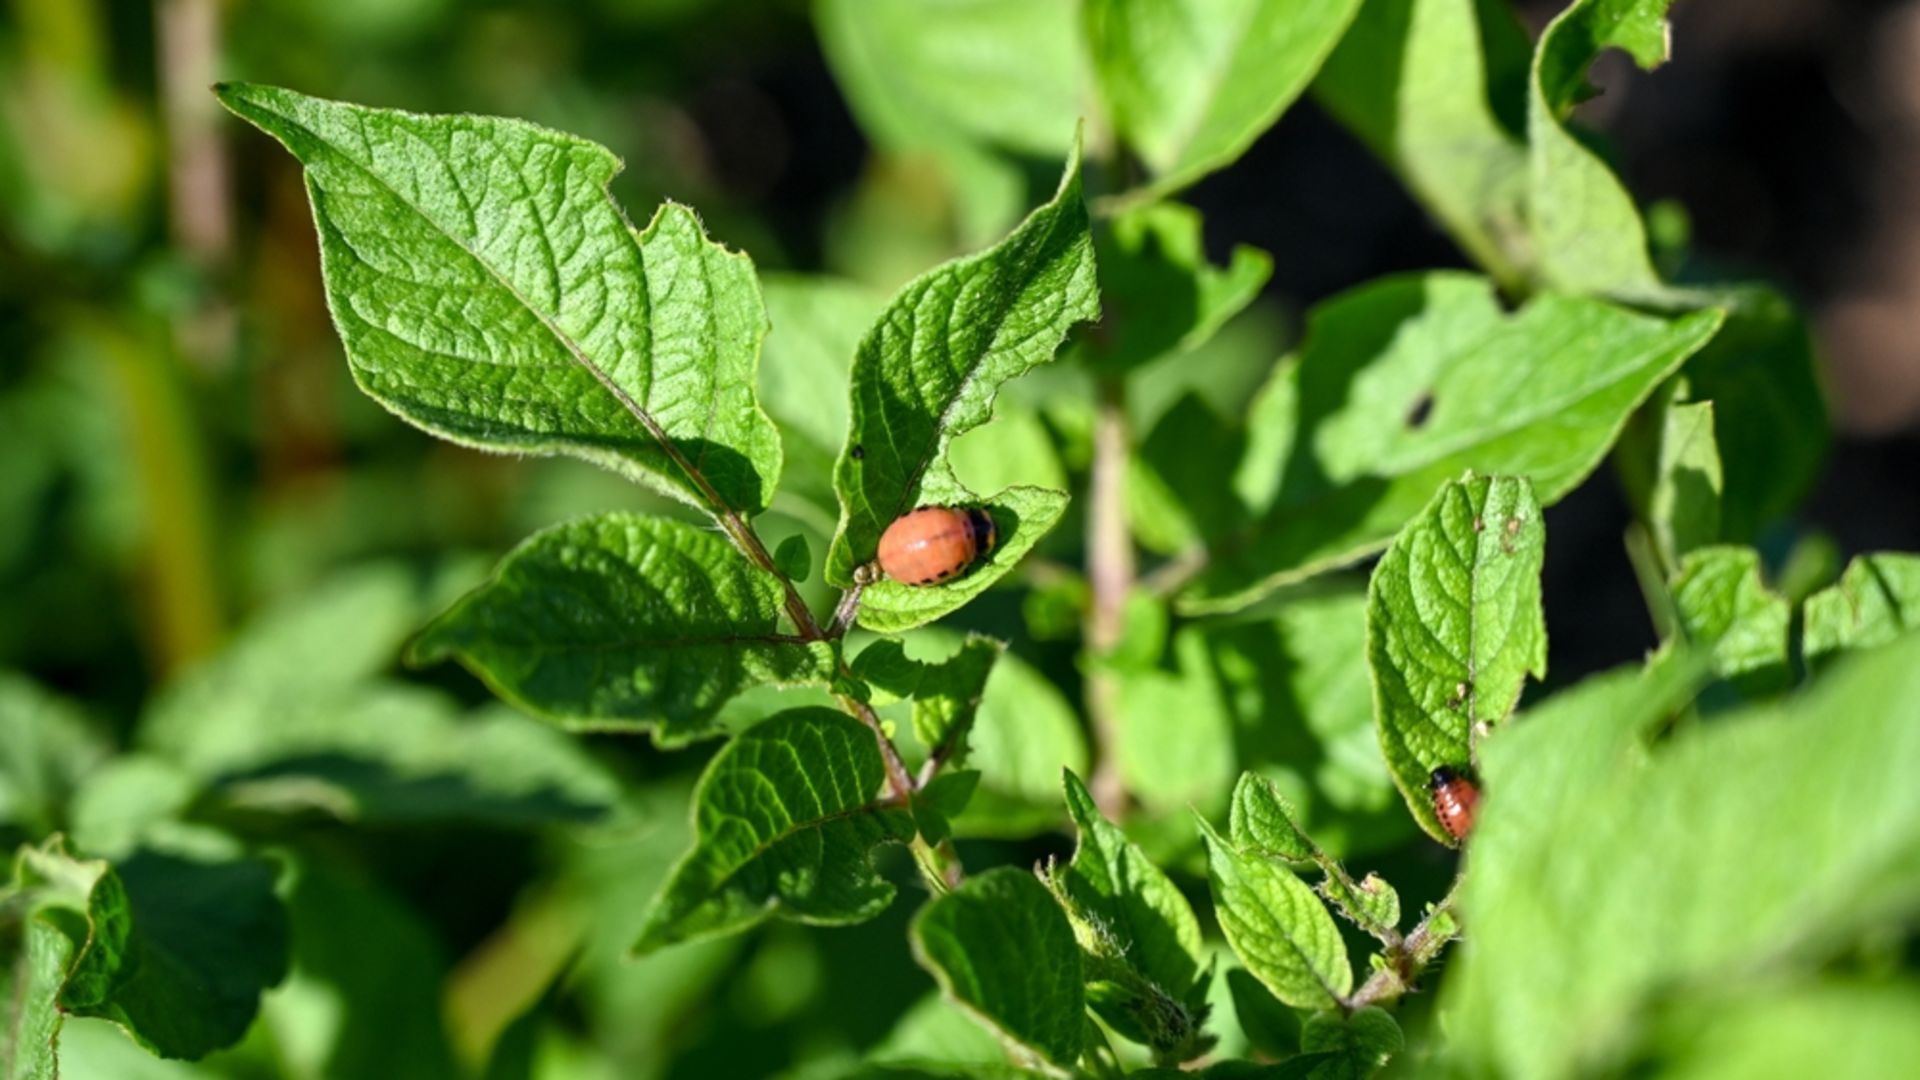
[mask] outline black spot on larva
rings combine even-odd
[[[862,460],[865,455],[864,445],[856,444],[850,449],[850,457],[854,460]]]
[[[1429,418],[1433,407],[1433,394],[1429,391],[1423,393],[1413,404],[1408,411],[1405,418],[1406,426],[1411,429],[1417,430],[1423,426]]]

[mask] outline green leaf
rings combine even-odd
[[[1279,783],[1297,812],[1295,820],[1330,851],[1354,852],[1395,846],[1412,828],[1400,806],[1375,728],[1365,644],[1367,621],[1364,583],[1352,578],[1326,578],[1310,587],[1290,591],[1274,616],[1213,630],[1213,661],[1231,698],[1243,766]]]
[[[1396,889],[1372,873],[1356,883],[1338,861],[1327,854],[1298,826],[1296,810],[1270,779],[1254,773],[1244,773],[1234,788],[1229,832],[1235,846],[1243,853],[1294,863],[1313,863],[1321,868],[1324,876],[1318,890],[1351,922],[1383,941],[1397,940],[1395,931],[1400,919],[1400,903]]]
[[[1269,1058],[1283,1059],[1299,1053],[1302,1024],[1299,1013],[1281,1003],[1255,978],[1243,968],[1231,968],[1226,974],[1237,1020],[1253,1048]]]
[[[1547,642],[1540,583],[1545,543],[1543,516],[1529,481],[1515,477],[1471,477],[1442,486],[1424,512],[1403,531],[1373,571],[1368,594],[1368,657],[1373,679],[1376,721],[1386,761],[1415,819],[1438,841],[1454,843],[1436,816],[1428,786],[1431,772],[1440,766],[1462,769],[1475,759],[1476,727],[1502,724],[1517,702],[1527,676],[1545,677]]]
[[[811,554],[808,542],[803,534],[796,533],[783,540],[773,553],[774,564],[781,574],[797,584],[806,582],[811,572]]]
[[[1586,94],[1585,71],[1604,48],[1623,47],[1646,67],[1666,58],[1665,0],[1632,3],[1586,0],[1570,5],[1545,32],[1531,63],[1524,38],[1505,6],[1481,0],[1376,0],[1365,7],[1317,85],[1328,106],[1390,163],[1467,252],[1516,295],[1538,287],[1610,295],[1671,308],[1724,307],[1725,328],[1686,367],[1697,400],[1715,402],[1726,481],[1720,536],[1744,541],[1795,505],[1815,475],[1826,444],[1826,418],[1806,327],[1784,298],[1764,285],[1675,290],[1661,282],[1648,256],[1646,231],[1632,197],[1586,139],[1569,129],[1566,113]]]
[[[714,513],[754,514],[769,502],[781,467],[779,434],[755,400],[755,368],[766,323],[750,261],[708,242],[693,211],[669,203],[637,234],[606,192],[620,161],[596,144],[517,121],[473,116],[433,117],[326,101],[263,85],[223,84],[215,89],[226,107],[281,141],[304,164],[320,240],[328,299],[357,382],[374,398],[416,426],[462,444],[517,453],[568,453],[607,467]]]
[[[1213,543],[1211,567],[1181,599],[1189,612],[1237,609],[1277,587],[1377,551],[1419,510],[1437,486],[1467,471],[1528,476],[1544,504],[1558,500],[1593,470],[1639,403],[1712,335],[1722,316],[1716,309],[1670,318],[1636,313],[1598,301],[1548,295],[1506,314],[1486,280],[1452,272],[1386,279],[1324,303],[1310,316],[1304,348],[1280,368],[1252,406],[1248,450],[1234,483],[1256,524]]]
[[[1528,152],[1521,136],[1530,43],[1505,5],[1479,0],[1373,0],[1363,5],[1350,28],[1323,67],[1314,87],[1318,99],[1395,171],[1411,191],[1472,258],[1508,288],[1525,282],[1533,257],[1526,233]]]
[[[1814,971],[1913,918],[1920,889],[1920,791],[1912,782],[1913,763],[1920,758],[1920,640],[1908,638],[1883,650],[1849,657],[1794,699],[1684,727],[1651,749],[1641,742],[1674,708],[1673,680],[1613,677],[1554,699],[1482,747],[1485,789],[1461,905],[1473,942],[1447,976],[1441,1003],[1455,1069],[1471,1074],[1550,1076],[1611,1074],[1635,1059],[1635,1027],[1691,994],[1752,985],[1752,972],[1776,973],[1771,985],[1790,985],[1796,973]]]
[[[945,994],[1013,1046],[1061,1069],[1071,1069],[1078,1058],[1087,1024],[1081,954],[1068,919],[1044,885],[1029,872],[1002,866],[968,878],[954,890],[929,901],[914,918],[911,935],[915,957],[934,977]]]
[[[1808,1076],[1868,1078],[1920,1069],[1920,1027],[1913,1020],[1920,1012],[1920,992],[1909,979],[1837,981],[1787,989],[1759,987],[1662,1007],[1655,1016],[1651,1039],[1663,1079],[1672,1080],[1736,1080],[1757,1076]]]
[[[1213,337],[1222,325],[1254,300],[1272,272],[1272,259],[1266,253],[1244,245],[1234,247],[1227,267],[1215,267],[1206,260],[1201,213],[1178,203],[1152,203],[1119,213],[1096,238],[1103,301],[1102,335],[1090,342],[1099,363],[1113,369],[1128,369],[1176,352],[1192,351]]]
[[[1818,670],[1846,651],[1876,647],[1892,642],[1920,624],[1920,555],[1901,553],[1875,553],[1855,557],[1847,566],[1838,583],[1810,596],[1805,603],[1803,651],[1808,667]]]
[[[1297,1008],[1334,1008],[1352,990],[1352,971],[1341,935],[1318,895],[1285,868],[1267,860],[1243,855],[1203,819],[1198,818],[1208,851],[1208,874],[1219,922],[1229,944],[1249,972],[1281,1001]]]
[[[969,764],[981,772],[980,788],[955,826],[961,835],[1026,837],[1059,821],[1058,785],[1061,769],[1086,770],[1090,756],[1079,715],[1056,684],[1013,652],[1003,654],[990,674],[969,738]]]
[[[815,0],[815,24],[823,52],[858,122],[876,146],[897,162],[891,173],[906,176],[913,226],[924,229],[928,196],[944,196],[956,220],[952,229],[967,246],[987,242],[1016,220],[1027,197],[1026,163],[1035,160],[1056,161],[1069,155],[1076,123],[1088,113],[1085,66],[1074,5],[1003,0],[951,0],[932,6],[913,0]]]
[[[215,1064],[202,1065],[156,1057],[133,1041],[124,1031],[109,1021],[75,1016],[67,1019],[60,1027],[58,1057],[61,1077],[109,1077],[113,1080],[218,1080],[231,1074],[221,1072]]]
[[[1649,522],[1656,546],[1667,567],[1678,567],[1686,555],[1719,540],[1723,484],[1721,460],[1715,434],[1714,405],[1709,401],[1691,403],[1673,402],[1655,410],[1660,426],[1652,483],[1643,517]]]
[[[613,512],[542,530],[508,554],[491,578],[423,630],[409,653],[417,663],[455,656],[513,704],[569,727],[590,730],[653,730],[656,743],[671,747],[714,732],[713,716],[728,699],[751,685],[821,683],[832,669],[831,649],[823,642],[805,642],[782,631],[782,590],[777,578],[756,568],[722,537],[684,522]]]
[[[1312,862],[1318,848],[1294,823],[1295,814],[1289,802],[1268,779],[1246,772],[1236,784],[1232,796],[1229,834],[1235,845],[1243,852],[1295,863]]]
[[[1552,286],[1581,293],[1653,298],[1667,291],[1649,258],[1645,230],[1635,201],[1592,148],[1566,126],[1571,108],[1596,93],[1586,82],[1587,70],[1602,51],[1618,48],[1627,52],[1641,68],[1651,69],[1668,59],[1669,31],[1665,15],[1670,0],[1642,0],[1626,4],[1611,0],[1578,0],[1562,12],[1541,34],[1531,70],[1527,128],[1530,156],[1528,208],[1541,277]]]
[[[311,1076],[405,1076],[413,1080],[452,1080],[458,1075],[441,1007],[449,965],[436,929],[379,883],[325,858],[296,862],[287,895],[294,966],[285,986],[264,1003],[266,1025],[276,1034],[275,1046],[288,1074]]]
[[[1165,811],[1192,804],[1207,812],[1221,809],[1237,769],[1234,723],[1236,719],[1216,668],[1206,627],[1197,624],[1184,627],[1173,638],[1173,670],[1124,668],[1117,671],[1120,724],[1113,750],[1128,791],[1146,807]]]
[[[935,1075],[974,1075],[974,1070],[966,1067],[1011,1069],[1006,1063],[1007,1053],[1000,1040],[937,992],[930,992],[905,1012],[878,1045],[863,1055],[867,1065],[924,1069]]]
[[[930,843],[937,844],[953,835],[951,821],[965,810],[979,784],[981,777],[979,770],[949,768],[932,777],[914,796],[914,815],[920,834]]]
[[[216,754],[201,754],[194,766],[226,803],[255,812],[321,811],[351,822],[390,824],[451,823],[525,828],[556,821],[584,822],[602,817],[618,800],[619,782],[568,735],[500,705],[464,717],[445,697],[406,686],[378,684],[313,701],[230,732]]]
[[[198,1058],[238,1040],[257,1013],[261,993],[286,975],[288,921],[274,893],[275,869],[261,861],[200,862],[146,850],[116,865],[73,857],[57,837],[43,846],[21,849],[3,915],[20,914],[18,928],[0,927],[11,983],[0,1058],[9,1064],[8,1076],[53,1076],[51,1058],[62,1015],[97,1017],[116,1022],[151,1052],[167,1057]]]
[[[1733,681],[1745,694],[1756,695],[1785,689],[1792,679],[1788,663],[1788,641],[1791,607],[1786,599],[1769,589],[1763,581],[1760,554],[1748,548],[1717,546],[1696,550],[1684,559],[1671,589],[1685,639],[1697,650],[1711,654],[1715,674]]]
[[[818,0],[815,14],[823,49],[861,125],[878,143],[896,150],[953,146],[996,147],[1034,157],[1066,157],[1081,108],[1082,65],[1071,6],[1004,0],[966,0],[930,5],[911,0]]]
[[[110,748],[78,709],[22,676],[0,670],[0,837],[16,831],[24,837],[39,838],[56,831],[66,819],[66,804],[84,777],[103,764]]]
[[[907,658],[903,644],[896,640],[878,640],[859,653],[853,664],[853,675],[900,699],[912,699],[912,721],[915,735],[931,756],[956,764],[966,762],[967,738],[995,664],[1005,652],[1004,642],[969,634],[957,651],[937,662]]]
[[[1722,539],[1751,541],[1767,526],[1796,507],[1819,472],[1828,444],[1827,411],[1808,327],[1785,296],[1763,285],[1716,289],[1708,299],[1726,308],[1727,320],[1709,344],[1686,363],[1685,372],[1695,399],[1713,401],[1724,480],[1720,517]]]
[[[1171,667],[1132,667],[1120,672],[1122,723],[1116,751],[1129,788],[1146,807],[1165,810],[1191,804],[1210,812],[1224,811],[1235,780],[1243,770],[1255,770],[1279,783],[1302,814],[1297,820],[1331,850],[1354,851],[1392,846],[1411,831],[1380,751],[1365,658],[1365,594],[1358,582],[1330,577],[1290,592],[1275,614],[1187,624],[1174,633]]]
[[[1161,194],[1183,187],[1238,158],[1304,91],[1358,9],[1360,0],[1094,0],[1085,10],[1087,38],[1100,88],[1121,138],[1147,163],[1156,178],[1148,190]]]
[[[1405,1041],[1402,1031],[1391,1015],[1378,1007],[1368,1006],[1347,1014],[1336,1012],[1322,1013],[1309,1019],[1302,1030],[1301,1047],[1304,1054],[1327,1053],[1338,1055],[1342,1062],[1337,1067],[1320,1066],[1311,1074],[1315,1077],[1345,1075],[1361,1080],[1372,1075],[1391,1057],[1404,1049]]]
[[[1085,956],[1088,996],[1095,1011],[1122,1035],[1153,1049],[1158,1061],[1186,1061],[1206,1049],[1201,1028],[1205,1018],[1202,939],[1199,925],[1184,895],[1126,834],[1103,817],[1078,775],[1064,770],[1065,802],[1078,831],[1078,844],[1070,863],[1046,870],[1046,881],[1061,900]]]
[[[73,834],[85,850],[108,854],[127,850],[149,829],[207,792],[250,811],[317,811],[360,822],[462,821],[510,826],[594,818],[612,804],[618,791],[615,782],[572,738],[498,706],[467,717],[443,694],[377,677],[391,663],[404,637],[440,603],[445,584],[390,564],[373,564],[339,574],[251,621],[225,650],[182,676],[149,708],[138,733],[146,753],[121,757],[89,778],[75,802]]]
[[[982,505],[954,476],[947,456],[952,439],[988,420],[1001,384],[1051,359],[1068,328],[1099,313],[1092,252],[1077,156],[1070,160],[1058,194],[998,245],[982,253],[948,263],[903,288],[862,343],[852,365],[851,424],[834,476],[841,499],[841,522],[827,557],[826,580],[842,588],[852,584],[855,568],[873,560],[881,534],[892,521],[919,505]],[[1057,491],[1013,488],[984,500],[998,528],[998,547],[969,573],[946,585],[916,588],[884,580],[866,590],[860,616],[863,625],[887,633],[931,621],[965,603],[1001,576],[1058,520],[1067,498]]]
[[[1142,546],[1161,554],[1175,555],[1202,545],[1207,538],[1227,536],[1248,524],[1248,513],[1234,486],[1235,474],[1220,463],[1242,460],[1246,447],[1246,434],[1217,414],[1197,393],[1188,392],[1169,408],[1135,450],[1126,488],[1129,523]]]
[[[821,707],[785,711],[739,735],[712,758],[693,796],[695,838],[654,901],[634,951],[642,955],[674,943],[739,932],[774,914],[808,923],[836,926],[870,919],[890,905],[896,890],[870,866],[869,852],[878,842],[909,840],[915,827],[908,807],[879,797],[885,771],[875,734],[847,715]]]
[[[189,764],[227,753],[223,743],[273,715],[318,697],[363,684],[391,667],[405,639],[448,600],[449,581],[425,578],[396,563],[373,563],[334,573],[310,589],[255,616],[224,650],[190,670],[160,693],[141,719],[141,744]]]
[[[781,487],[819,508],[822,518],[830,518],[836,504],[832,488],[834,460],[847,429],[847,375],[861,337],[880,312],[886,298],[858,283],[831,277],[778,273],[763,275],[761,285],[771,325],[759,367],[760,395],[763,405],[780,427],[786,464]],[[821,530],[823,536],[832,529],[830,519]]]

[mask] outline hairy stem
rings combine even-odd
[[[1124,384],[1118,377],[1102,377],[1094,433],[1087,533],[1088,567],[1091,595],[1085,630],[1088,651],[1096,659],[1086,680],[1086,705],[1094,734],[1096,763],[1089,789],[1101,811],[1113,819],[1124,809],[1125,789],[1118,765],[1120,687],[1114,676],[1098,661],[1118,645],[1123,634],[1125,604],[1134,584],[1135,562],[1127,520],[1125,479],[1130,447]]]
[[[1410,990],[1420,975],[1459,933],[1457,902],[1463,878],[1457,875],[1447,893],[1403,940],[1399,947],[1386,949],[1387,965],[1375,973],[1343,1003],[1349,1011],[1397,999]]]

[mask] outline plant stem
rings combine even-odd
[[[870,706],[851,697],[840,696],[839,701],[843,708],[858,719],[874,733],[881,749],[889,786],[896,798],[903,804],[909,804],[917,788],[912,777],[892,740],[888,737],[880,720]]]
[[[1124,383],[1116,376],[1102,376],[1099,381],[1099,403],[1094,427],[1087,542],[1091,597],[1085,629],[1087,649],[1093,659],[1086,682],[1086,705],[1093,729],[1096,763],[1089,788],[1102,812],[1113,819],[1124,809],[1126,793],[1118,765],[1120,686],[1101,661],[1119,644],[1124,631],[1125,604],[1134,583],[1135,561],[1126,514],[1126,475],[1130,454]]]
[[[169,231],[176,246],[200,274],[217,276],[225,273],[231,260],[233,231],[228,157],[220,130],[220,108],[206,89],[219,75],[221,47],[221,3],[217,0],[161,0],[156,6],[155,28],[161,100],[167,138],[168,204]],[[211,298],[175,319],[176,344],[185,359],[205,373],[223,371],[232,365],[238,322],[230,298]]]
[[[1386,950],[1387,966],[1373,974],[1364,985],[1343,1002],[1349,1011],[1396,999],[1408,991],[1421,973],[1460,932],[1456,908],[1463,878],[1457,875],[1447,893],[1406,937],[1399,947]]]

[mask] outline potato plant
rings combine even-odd
[[[83,1021],[109,1020],[157,1058],[207,1060],[151,1075],[602,1077],[587,1048],[624,1024],[662,1040],[645,1001],[594,998],[602,956],[657,972],[785,921],[814,934],[910,912],[886,942],[937,987],[863,1045],[789,1065],[789,1076],[1247,1076],[1904,1075],[1920,1064],[1920,992],[1910,971],[1920,860],[1920,555],[1864,554],[1836,573],[1782,559],[1781,528],[1818,468],[1827,436],[1806,328],[1785,299],[1759,283],[1672,280],[1654,263],[1639,205],[1573,117],[1598,54],[1618,48],[1649,69],[1667,56],[1666,3],[1575,0],[1531,41],[1502,5],[1469,0],[822,1],[814,13],[832,67],[869,137],[950,179],[978,252],[930,267],[888,298],[825,277],[765,274],[679,202],[631,216],[608,193],[621,161],[596,143],[514,119],[404,112],[240,81],[214,87],[224,108],[283,145],[302,168],[331,316],[357,387],[408,425],[478,452],[581,458],[661,497],[655,512],[600,512],[542,528],[475,582],[366,570],[256,625],[145,708],[133,749],[113,756],[60,699],[20,678],[0,683],[0,817],[23,839],[0,908],[8,980],[0,1078],[149,1074]],[[469,1044],[411,1059],[405,1038],[272,1045],[329,944],[383,948],[385,969],[332,991],[402,1029],[433,991],[396,915],[345,872],[286,856],[286,828],[315,815],[378,831],[426,820],[562,832],[625,822],[512,916],[537,974],[446,1000]],[[1307,93],[1382,160],[1478,268],[1386,276],[1321,302],[1255,387],[1209,385],[1222,334],[1288,253],[1240,248],[1216,265],[1181,191],[1229,164]],[[1626,542],[1662,644],[1636,665],[1555,686],[1541,588],[1552,507],[1584,483],[1622,484],[1636,519]],[[921,585],[881,568],[882,535],[929,506],[985,518]],[[606,767],[589,749],[619,737],[706,760],[692,788]],[[470,671],[501,703],[466,711],[439,688],[386,674],[397,654],[441,683]],[[967,630],[970,607],[1017,611],[1018,641]],[[1041,671],[1067,656],[1074,695]]]

